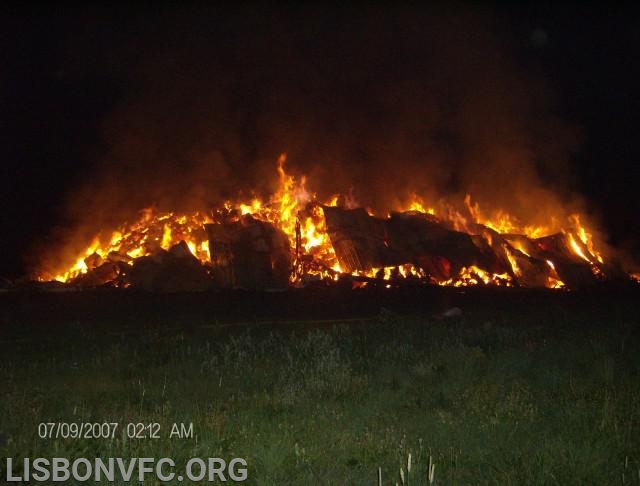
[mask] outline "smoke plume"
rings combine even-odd
[[[382,211],[397,207],[415,192],[434,202],[441,199],[460,205],[468,192],[485,209],[504,209],[527,223],[543,223],[580,207],[580,200],[567,189],[572,185],[568,162],[579,143],[579,130],[558,118],[549,83],[529,66],[516,63],[510,42],[499,34],[495,16],[481,12],[425,11],[411,8],[326,11],[318,7],[278,13],[247,7],[232,11],[167,10],[127,20],[123,33],[103,36],[84,48],[73,46],[72,56],[95,57],[95,69],[109,70],[123,87],[120,102],[103,122],[104,157],[97,161],[93,176],[69,195],[67,218],[77,230],[66,235],[81,246],[101,228],[112,228],[149,205],[176,211],[206,210],[240,194],[269,195],[275,187],[275,163],[280,152],[287,152],[289,172],[308,175],[308,186],[321,197],[352,191],[361,205]]]

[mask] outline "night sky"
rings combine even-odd
[[[152,4],[134,9],[90,7],[2,6],[0,12],[0,131],[1,197],[0,275],[12,278],[25,274],[34,245],[47,248],[55,229],[74,223],[79,214],[68,206],[90,197],[93,181],[102,189],[107,179],[113,184],[124,174],[144,174],[152,153],[177,163],[160,162],[160,175],[177,178],[192,165],[188,154],[212,151],[200,142],[210,131],[207,106],[225,105],[215,126],[221,132],[218,148],[230,181],[243,181],[242,169],[261,159],[271,160],[279,145],[268,117],[275,118],[280,127],[297,126],[296,143],[281,144],[302,159],[309,144],[300,141],[317,133],[325,146],[342,146],[322,154],[347,163],[348,154],[367,160],[367,140],[379,133],[366,120],[376,117],[388,118],[390,126],[381,131],[393,135],[405,116],[418,113],[410,107],[388,116],[367,100],[380,94],[375,83],[390,87],[409,86],[417,93],[422,82],[434,87],[438,107],[451,105],[453,112],[463,98],[453,94],[449,100],[445,83],[429,72],[428,48],[422,46],[421,21],[426,18],[424,44],[439,39],[440,30],[482,24],[479,74],[487,61],[495,67],[488,73],[503,73],[502,63],[490,58],[493,44],[510,69],[498,85],[531,88],[543,83],[547,107],[541,123],[534,105],[530,110],[536,128],[551,145],[544,153],[563,153],[563,170],[548,166],[540,168],[540,180],[555,188],[564,185],[586,199],[586,208],[599,216],[611,243],[638,255],[638,225],[640,210],[637,193],[640,153],[637,131],[640,124],[637,68],[640,46],[640,15],[630,6],[514,6],[491,4],[450,12],[425,12],[410,8],[377,7],[368,10],[309,7],[287,11],[264,7],[230,11]],[[447,70],[452,79],[474,79],[456,71],[456,66],[474,66],[476,32],[456,32]],[[148,121],[155,138],[163,140],[175,136],[175,144],[139,143],[148,135],[135,129]],[[406,160],[428,153],[429,145],[418,141],[412,149],[401,149]],[[458,174],[434,169],[441,178],[441,187],[457,186]],[[450,127],[437,135],[455,140],[448,145],[456,148],[458,132]],[[274,112],[270,99],[282,100],[287,113]],[[304,110],[320,112],[317,122],[305,122]],[[472,17],[471,21],[438,21],[443,18]],[[554,146],[556,122],[562,145]],[[213,93],[209,99],[207,84],[211,77]],[[520,76],[528,78],[523,84],[511,80]],[[248,183],[262,174],[243,177]],[[363,148],[353,144],[362,135]],[[128,198],[126,192],[113,197]]]

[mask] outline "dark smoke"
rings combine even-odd
[[[107,70],[123,85],[123,99],[103,123],[107,154],[97,164],[93,177],[69,196],[67,217],[84,237],[81,242],[75,233],[67,233],[78,247],[86,246],[86,236],[135,216],[135,211],[153,204],[163,209],[206,210],[240,193],[268,195],[274,188],[276,158],[286,151],[290,172],[309,175],[309,186],[321,196],[352,190],[361,205],[386,210],[404,201],[412,192],[461,204],[467,191],[485,208],[503,208],[527,222],[545,222],[581,205],[568,188],[573,186],[568,164],[580,141],[577,129],[558,118],[548,82],[531,67],[514,62],[509,40],[500,36],[495,15],[480,12],[360,9],[329,11],[317,7],[281,13],[249,8],[225,12],[168,9],[127,19],[118,29],[93,18],[97,32],[85,47],[69,46],[70,60],[84,66],[88,57],[93,58],[90,69]],[[110,27],[123,33],[110,35]]]

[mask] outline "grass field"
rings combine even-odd
[[[72,322],[44,330],[25,323],[3,327],[0,349],[0,453],[20,464],[23,457],[172,457],[180,469],[190,457],[244,458],[248,463],[248,484],[265,485],[377,485],[380,470],[383,484],[438,485],[496,484],[619,485],[640,484],[640,339],[637,305],[612,306],[599,312],[551,308],[465,311],[461,317],[439,320],[425,314],[406,315],[382,307],[375,318],[342,322],[224,325],[209,321],[111,326]],[[113,439],[40,439],[38,423],[57,422],[119,422],[121,428]],[[160,423],[160,439],[126,439],[124,423]],[[193,423],[195,438],[168,438],[172,423]]]

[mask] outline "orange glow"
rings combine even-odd
[[[550,267],[550,274],[548,278],[547,287],[556,289],[565,287],[565,284],[560,279],[557,273],[555,266],[551,260],[546,260],[547,265]]]
[[[431,204],[415,193],[405,206],[396,210],[417,212],[430,215],[455,230],[478,236],[489,246],[500,245],[511,269],[510,273],[495,274],[475,265],[463,267],[456,276],[438,280],[414,263],[384,268],[374,268],[366,272],[353,272],[353,277],[384,280],[405,279],[423,280],[442,285],[464,286],[477,284],[511,286],[522,273],[517,257],[531,257],[536,248],[528,247],[524,236],[533,239],[563,231],[566,236],[567,251],[590,264],[594,274],[600,275],[603,258],[596,248],[592,234],[581,221],[580,215],[574,214],[569,217],[565,229],[559,223],[560,219],[552,219],[547,226],[524,225],[502,208],[489,214],[467,194],[463,202],[466,213],[444,203]],[[303,270],[292,272],[292,282],[296,282],[304,274],[336,280],[343,272],[328,234],[323,207],[343,205],[355,207],[352,195],[345,197],[336,193],[322,203],[306,187],[306,177],[296,177],[286,171],[286,155],[282,153],[277,162],[278,187],[272,197],[263,199],[256,197],[243,201],[227,201],[219,211],[213,212],[236,221],[240,215],[250,215],[256,219],[271,223],[287,235],[293,252],[292,261]],[[148,208],[140,212],[139,218],[132,223],[126,223],[112,231],[110,237],[96,237],[75,259],[56,271],[54,279],[65,283],[91,270],[88,265],[96,261],[127,261],[169,249],[181,241],[185,242],[193,255],[206,265],[210,265],[209,242],[202,225],[215,222],[213,218],[200,212],[185,214],[161,212]],[[561,288],[565,285],[560,279],[554,262],[546,259],[549,270],[547,286],[551,288]],[[309,261],[317,263],[307,268],[300,267]],[[512,235],[500,240],[495,233]],[[95,253],[99,259],[88,260]],[[47,279],[47,275],[40,275],[40,279]],[[373,211],[366,209],[371,216]]]
[[[592,258],[600,263],[604,263],[603,259],[600,253],[596,251],[592,235],[581,223],[579,214],[571,214],[568,219],[580,242],[585,246],[587,251]],[[579,256],[587,261],[592,261],[584,255],[582,250],[578,251],[576,249],[577,244],[572,235],[570,235],[572,241],[571,245]]]
[[[251,200],[251,204],[239,204],[240,210],[242,215],[259,213],[262,208],[262,203],[258,198]]]
[[[514,275],[518,277],[522,275],[522,273],[517,263],[517,261],[507,245],[504,245],[504,247],[505,253],[508,259],[512,269]]]
[[[435,215],[436,213],[435,209],[426,204],[422,198],[415,194],[413,194],[411,200],[408,205],[399,209],[401,211],[414,211],[419,212],[425,214]]]
[[[519,251],[525,255],[530,257],[531,256],[526,250],[521,242],[517,241],[515,242],[513,242],[512,245],[515,249]]]
[[[573,235],[574,234],[569,233],[568,236],[569,243],[570,247],[577,256],[590,263],[591,263],[591,261],[584,253],[576,241]]]
[[[446,286],[451,285],[458,287],[464,286],[477,285],[481,283],[488,285],[490,284],[502,286],[512,286],[513,284],[512,280],[506,273],[502,274],[492,274],[481,269],[474,265],[462,268],[456,278],[452,278],[441,282],[436,282],[440,285]]]
[[[87,273],[89,269],[84,260],[95,253],[104,259],[111,257],[120,260],[133,259],[152,254],[160,249],[167,250],[172,246],[184,240],[193,254],[202,261],[208,261],[208,242],[202,225],[212,220],[200,213],[177,215],[173,213],[154,214],[152,209],[146,209],[141,212],[140,218],[132,224],[123,224],[121,228],[113,231],[108,239],[101,240],[97,236],[86,249],[68,269],[58,272],[52,279],[62,282],[66,282],[82,274]]]

